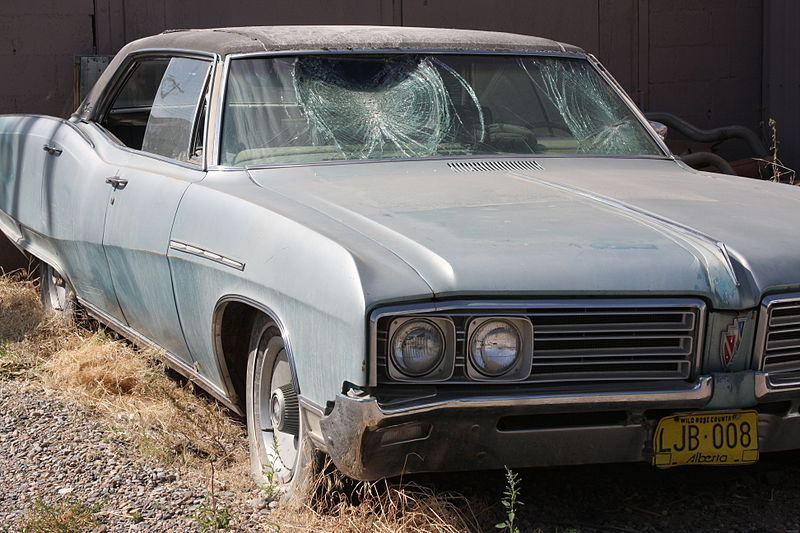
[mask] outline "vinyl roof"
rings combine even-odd
[[[412,49],[438,50],[491,51],[546,51],[583,52],[580,48],[543,38],[516,34],[473,30],[383,26],[264,26],[187,30],[170,30],[158,35],[141,39],[131,43],[125,48],[131,50],[149,48],[180,48],[213,52],[222,55],[262,51],[317,50],[367,50],[374,49],[389,50]]]

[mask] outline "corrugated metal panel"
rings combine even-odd
[[[764,103],[764,124],[771,118],[775,118],[779,145],[779,156],[785,165],[797,169],[800,165],[800,68],[800,46],[797,41],[797,29],[800,24],[800,3],[795,0],[769,0],[764,3],[764,76],[763,81]]]

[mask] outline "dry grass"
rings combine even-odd
[[[0,378],[6,379],[28,377],[31,371],[41,365],[52,353],[67,347],[81,345],[84,333],[73,325],[43,311],[40,301],[36,284],[24,273],[0,274]]]
[[[350,483],[350,487],[342,486],[342,476],[328,469],[327,473],[318,475],[313,490],[314,497],[309,504],[300,509],[282,508],[274,512],[271,519],[280,524],[280,531],[333,531],[345,533],[458,533],[481,530],[480,525],[472,510],[472,504],[461,493],[441,492],[412,483],[393,483],[389,481]]]
[[[157,352],[136,349],[129,342],[114,339],[101,331],[88,337],[80,344],[57,351],[42,366],[41,378],[46,387],[66,393],[70,400],[99,413],[114,426],[124,431],[141,452],[168,464],[201,470],[212,460],[217,467],[217,479],[227,486],[234,485],[239,487],[250,480],[241,474],[246,467],[246,435],[242,424],[217,403],[195,393],[193,385],[169,378]]]
[[[243,489],[251,487],[246,446],[246,431],[241,422],[216,402],[196,393],[191,384],[169,376],[157,352],[138,349],[104,330],[62,321],[42,310],[34,283],[19,276],[0,276],[0,379],[26,379],[54,391],[67,401],[95,413],[111,426],[122,431],[140,452],[172,466],[178,466],[201,477],[217,489]],[[317,477],[311,504],[299,508],[281,507],[271,512],[263,529],[267,531],[339,531],[347,533],[416,532],[454,533],[480,530],[469,504],[462,495],[438,492],[412,484],[343,482],[342,476],[327,469],[328,473]]]
[[[238,487],[248,483],[246,453],[246,434],[242,424],[217,403],[195,393],[192,384],[168,376],[157,352],[138,349],[105,330],[67,322],[43,311],[35,283],[18,274],[0,276],[0,378],[31,379],[58,393],[67,400],[99,415],[110,425],[124,432],[141,452],[168,464],[202,471],[211,460],[216,463],[218,480],[224,485]]]
[[[5,275],[0,282],[0,330],[0,339],[7,341],[19,341],[26,337],[29,333],[35,330],[45,317],[39,301],[39,297],[32,281],[25,279],[20,275]]]

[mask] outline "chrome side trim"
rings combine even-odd
[[[170,249],[201,257],[235,269],[241,271],[245,270],[245,263],[232,259],[210,251],[178,241],[172,240],[168,243]]]
[[[200,386],[231,410],[239,415],[244,416],[243,412],[231,399],[228,393],[219,386],[211,381],[189,365],[147,338],[143,336],[131,328],[106,314],[98,308],[78,297],[79,304],[86,309],[89,314],[103,324],[118,332],[135,344],[151,348],[162,354],[164,362],[172,368]]]
[[[284,343],[284,347],[292,372],[293,384],[298,394],[302,396],[302,391],[298,380],[291,334],[277,314],[267,306],[248,297],[239,295],[225,295],[216,302],[212,316],[212,345],[215,351],[215,358],[220,369],[221,374],[230,380],[221,343],[221,325],[225,307],[230,303],[242,303],[265,314],[273,321],[280,332]]]

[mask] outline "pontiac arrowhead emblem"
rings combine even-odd
[[[740,345],[746,322],[746,318],[736,318],[722,335],[721,342],[721,349],[720,354],[723,362],[726,367],[730,365]]]

